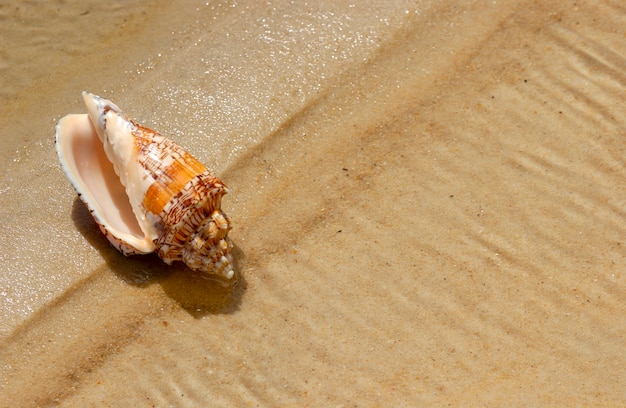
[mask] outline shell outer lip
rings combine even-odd
[[[55,145],[62,169],[77,193],[80,199],[85,205],[100,229],[112,245],[126,256],[136,254],[147,254],[155,251],[154,242],[144,241],[144,237],[138,236],[139,226],[135,226],[136,234],[125,234],[120,231],[112,224],[108,222],[105,208],[121,207],[125,206],[129,211],[130,205],[124,197],[125,191],[115,183],[111,183],[113,180],[98,176],[103,174],[93,170],[101,166],[112,168],[111,165],[103,154],[95,154],[93,150],[101,144],[89,119],[87,114],[69,114],[61,119],[56,128]],[[102,198],[109,198],[109,202],[102,202]],[[85,177],[91,177],[89,183]]]

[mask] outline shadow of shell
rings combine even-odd
[[[77,196],[73,203],[72,214],[72,219],[77,229],[93,247],[97,250],[113,273],[126,283],[140,287],[146,287],[155,283],[161,286],[165,294],[194,317],[198,318],[207,314],[232,313],[238,309],[244,292],[247,286],[245,279],[241,274],[238,260],[243,258],[243,252],[235,245],[232,251],[235,276],[232,280],[223,279],[215,275],[206,275],[192,271],[181,262],[175,262],[171,265],[167,265],[155,254],[130,256],[126,257],[115,249],[100,231],[88,210]]]

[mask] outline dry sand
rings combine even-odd
[[[16,1],[0,7],[2,164],[0,168],[0,406],[266,406],[626,406],[626,199],[626,73],[626,9],[620,2],[448,1],[297,2],[201,2],[113,5],[87,1],[79,6],[35,6]],[[239,284],[234,288],[190,274],[183,266],[167,267],[154,256],[124,258],[101,236],[59,168],[53,143],[54,124],[64,114],[84,112],[79,93],[83,88],[111,98],[136,119],[171,136],[215,171],[232,188],[222,207],[233,217]]]

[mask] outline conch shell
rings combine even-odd
[[[70,114],[60,120],[56,129],[56,147],[63,170],[106,237],[124,255],[156,253],[168,264],[181,260],[192,270],[216,274],[231,279],[234,274],[230,252],[232,245],[227,237],[232,222],[221,209],[221,197],[228,192],[227,187],[207,170],[200,162],[172,141],[155,131],[142,126],[127,117],[113,102],[90,93],[82,93],[89,114]]]

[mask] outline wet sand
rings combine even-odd
[[[2,55],[3,147],[0,175],[0,401],[2,406],[464,406],[618,406],[626,404],[624,211],[625,173],[625,9],[617,3],[584,5],[525,2],[468,6],[458,1],[380,2],[363,5],[325,4],[190,3],[189,9],[159,3],[153,8],[85,5],[78,9],[38,10],[61,19],[30,36],[28,20],[9,31],[7,23],[21,16],[15,8],[2,7],[3,34],[28,43]],[[83,88],[111,98],[135,119],[170,136],[207,164],[231,189],[222,206],[236,223],[232,232],[239,283],[235,288],[190,273],[182,266],[167,267],[155,256],[124,258],[102,237],[59,168],[53,143],[54,125],[64,114],[84,112],[79,95]],[[87,35],[88,28],[105,19],[108,23]]]

